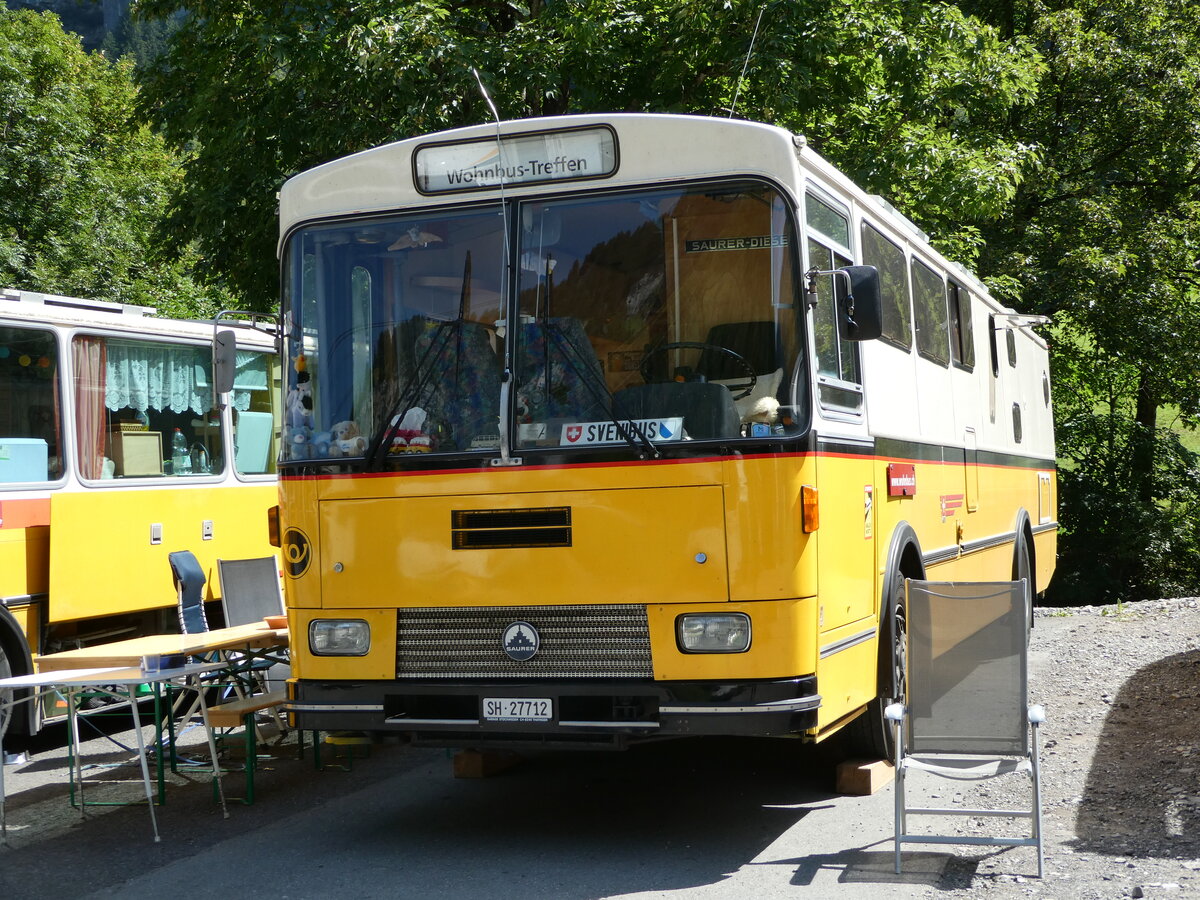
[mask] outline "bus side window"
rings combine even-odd
[[[966,289],[952,281],[947,281],[947,298],[950,316],[951,334],[951,359],[955,365],[968,371],[973,370],[975,359],[971,312],[971,296]]]
[[[0,329],[0,483],[43,482],[59,478],[62,473],[60,450],[61,414],[56,387],[59,371],[57,349],[53,332],[32,329],[4,327]]]
[[[856,411],[862,407],[862,394],[858,344],[847,340],[839,331],[836,304],[845,289],[841,278],[820,278],[816,281],[818,301],[813,313],[813,322],[820,400],[823,406],[838,409]],[[851,264],[848,260],[814,240],[808,242],[810,265],[824,270],[835,269]]]
[[[911,269],[917,329],[917,341],[918,353],[923,357],[945,367],[949,361],[949,341],[946,308],[946,291],[941,276],[919,261],[913,260]]]
[[[908,288],[907,270],[903,251],[864,220],[861,230],[863,263],[876,267],[879,273],[883,328],[882,339],[908,352],[912,347],[912,314]]]

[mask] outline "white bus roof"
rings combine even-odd
[[[0,323],[42,324],[65,328],[93,329],[123,332],[145,336],[184,338],[211,342],[214,334],[213,320],[191,320],[156,317],[154,307],[116,303],[6,288],[0,291]],[[248,343],[258,343],[259,335],[264,349],[273,349],[273,336],[263,331],[251,328],[238,328],[239,340]]]
[[[282,236],[299,223],[326,217],[390,211],[402,208],[477,199],[473,193],[422,196],[414,186],[413,153],[420,145],[475,141],[501,135],[530,134],[592,126],[611,126],[619,133],[619,169],[614,179],[596,178],[579,184],[590,188],[734,174],[776,178],[796,165],[794,136],[784,129],[748,121],[677,115],[631,114],[595,114],[520,120],[474,126],[399,141],[342,158],[297,175],[284,184],[280,193],[280,230]],[[545,183],[534,185],[507,185],[503,192],[511,197],[548,190]]]

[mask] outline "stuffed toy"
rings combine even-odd
[[[302,354],[295,359],[296,378],[285,400],[285,409],[284,422],[286,430],[286,439],[292,458],[305,458],[312,455],[312,449],[309,445],[312,435],[313,422],[312,411],[313,406],[311,377],[306,370],[306,360]]]
[[[775,397],[765,396],[756,400],[746,412],[742,419],[744,427],[743,432],[746,436],[755,437],[765,437],[771,435],[773,427],[779,418],[780,403]]]
[[[766,396],[760,398],[752,405],[743,418],[743,423],[749,424],[756,423],[767,425],[773,425],[778,419],[780,404],[777,398]]]
[[[393,418],[393,424],[397,426],[393,432],[392,444],[389,448],[389,454],[404,453],[418,453],[429,452],[432,448],[432,439],[424,430],[428,416],[425,410],[419,407],[413,407],[407,411],[399,422]]]
[[[347,420],[335,424],[331,431],[332,438],[329,449],[330,455],[334,455],[335,448],[338,456],[362,456],[366,452],[368,445],[367,438],[361,434],[355,422]]]

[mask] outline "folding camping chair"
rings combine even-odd
[[[901,873],[901,846],[905,843],[931,843],[1037,847],[1038,878],[1043,875],[1043,845],[1041,824],[1038,727],[1045,717],[1042,707],[1028,705],[1027,639],[1029,623],[1028,582],[971,583],[907,581],[907,671],[904,697],[886,708],[895,733],[895,871]],[[1006,809],[923,808],[906,805],[906,775],[917,770],[948,778],[972,780],[1017,773],[1031,778],[1032,800],[1029,808]],[[994,817],[1031,820],[1029,837],[968,835],[914,834],[908,832],[908,816]]]

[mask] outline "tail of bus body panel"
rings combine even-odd
[[[826,738],[895,694],[902,577],[1001,579],[1034,571],[1041,590],[1053,569],[1054,473],[1045,344],[887,205],[864,194],[787,132],[750,123],[636,114],[503,124],[390,144],[298,176],[281,193],[288,396],[307,411],[285,420],[281,485],[282,551],[293,634],[292,708],[299,728],[401,731],[420,741],[450,745],[622,745],[641,739],[688,734],[768,734]]]
[[[0,295],[0,591],[0,668],[15,674],[31,673],[37,654],[178,628],[167,553],[190,548],[210,572],[218,559],[269,555],[266,512],[277,499],[276,466],[278,416],[274,408],[278,377],[274,336],[248,329],[237,338],[238,377],[232,392],[214,398],[211,379],[212,324],[156,318],[145,308],[11,290]],[[35,710],[27,703],[15,712],[10,734],[32,733],[56,709]],[[178,434],[180,446],[173,451],[171,437]]]

